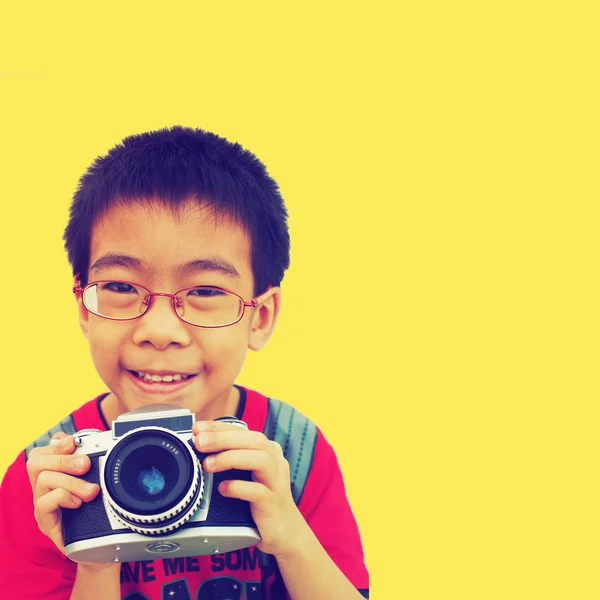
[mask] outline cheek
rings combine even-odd
[[[203,337],[199,344],[203,352],[205,365],[208,369],[213,370],[217,369],[224,370],[239,370],[244,360],[246,353],[248,341],[247,333],[244,329],[233,326],[219,330],[206,331],[207,335]]]
[[[91,355],[94,363],[99,371],[102,366],[113,364],[117,362],[119,357],[118,351],[123,342],[126,337],[126,333],[121,325],[105,320],[99,321],[95,318],[90,324],[87,337]]]

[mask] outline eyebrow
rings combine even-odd
[[[188,275],[206,271],[213,272],[217,272],[233,278],[240,278],[240,274],[234,266],[225,260],[219,257],[213,257],[206,259],[198,259],[184,264],[176,268],[176,272],[181,275]]]
[[[135,270],[142,270],[142,261],[131,256],[109,253],[96,260],[94,264],[91,266],[90,271],[101,271],[110,269],[112,267],[123,267]]]
[[[204,259],[197,259],[181,265],[175,268],[175,272],[181,276],[185,276],[203,272],[216,272],[234,278],[240,278],[240,275],[236,268],[229,262],[219,257],[211,257]],[[112,253],[108,253],[95,261],[90,270],[96,272],[110,269],[112,267],[122,267],[133,270],[144,271],[144,264],[141,260],[131,256]]]

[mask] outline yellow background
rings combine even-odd
[[[76,323],[70,273],[61,240],[71,194],[87,165],[126,135],[173,124],[204,127],[254,150],[280,184],[291,214],[292,266],[284,282],[284,309],[276,334],[264,351],[249,358],[239,382],[294,404],[320,425],[338,452],[363,537],[375,597],[397,599],[599,598],[598,376],[598,161],[599,157],[598,16],[594,2],[273,2],[175,3],[168,9],[146,3],[4,2],[0,9],[0,134],[2,389],[0,473],[26,444],[81,403],[103,391]]]

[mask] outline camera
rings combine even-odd
[[[100,485],[100,492],[95,499],[75,509],[62,509],[62,525],[66,556],[76,561],[93,562],[119,562],[202,555],[232,551],[254,545],[261,539],[251,515],[249,502],[223,496],[217,491],[220,481],[235,479],[252,480],[250,471],[233,469],[213,474],[203,471],[202,462],[207,455],[197,451],[193,443],[192,427],[195,417],[188,409],[154,404],[123,414],[112,423],[112,431],[82,430],[74,434],[76,446],[74,454],[88,454],[92,466],[81,479]],[[247,428],[245,423],[234,417],[222,417],[216,420]]]

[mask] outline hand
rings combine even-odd
[[[71,456],[75,448],[74,438],[62,432],[53,435],[52,440],[60,440],[57,444],[31,449],[27,463],[27,469],[34,496],[34,514],[40,530],[54,542],[61,552],[65,553],[62,530],[61,507],[73,509],[80,507],[82,503],[92,501],[99,492],[99,486],[80,479],[74,475],[82,476],[90,469],[91,463],[88,455]],[[112,563],[80,563],[91,569],[98,569],[112,565]]]
[[[203,468],[211,473],[234,469],[251,470],[253,481],[231,480],[220,482],[218,489],[222,495],[248,501],[251,506],[251,512],[262,539],[257,545],[261,551],[280,557],[293,553],[299,545],[308,528],[292,497],[291,491],[289,465],[279,444],[268,439],[263,433],[247,430],[231,424],[212,421],[204,421],[193,424],[194,441],[195,447],[202,452],[218,453],[206,458],[203,463]]]

